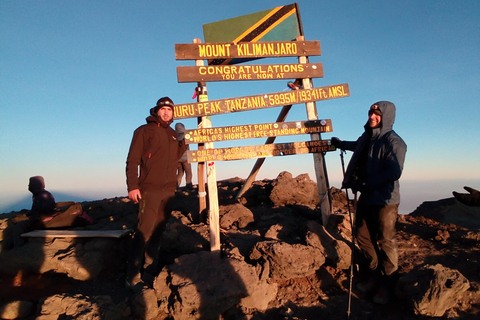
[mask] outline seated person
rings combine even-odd
[[[29,183],[28,190],[33,194],[32,199],[32,207],[30,211],[27,215],[29,218],[32,226],[36,226],[40,227],[43,221],[42,221],[44,217],[52,216],[56,206],[55,198],[50,192],[45,189],[45,184],[43,176],[35,176],[30,178]]]
[[[66,202],[60,202],[56,203],[54,196],[50,192],[45,189],[45,182],[43,176],[35,176],[30,178],[29,183],[28,190],[33,194],[32,199],[32,208],[27,214],[28,220],[24,220],[17,223],[12,229],[11,236],[5,243],[5,248],[9,249],[13,247],[16,248],[20,246],[25,242],[21,235],[28,232],[38,229],[47,229],[71,227],[78,226],[82,226],[94,223],[90,216],[84,212],[80,203],[76,203],[72,201]]]

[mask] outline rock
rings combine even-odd
[[[172,211],[172,217],[169,222],[162,237],[161,249],[160,256],[164,258],[167,264],[173,263],[175,258],[181,255],[193,253],[210,249],[210,235],[209,226],[202,223],[194,224],[187,219],[178,211]]]
[[[114,239],[84,238],[83,240],[70,238],[59,238],[51,240],[39,238],[35,238],[17,249],[4,251],[0,257],[0,271],[13,275],[17,273],[20,265],[24,271],[42,274],[48,272],[64,273],[73,279],[84,280],[95,279],[106,266],[104,258],[114,254],[116,248],[122,240]],[[95,246],[95,242],[106,242],[108,245]],[[82,242],[91,242],[91,246],[81,246]],[[118,254],[117,259],[123,255]]]
[[[169,302],[169,308],[170,316],[177,320],[190,319],[209,319],[216,318],[227,310],[238,305],[265,311],[268,304],[276,296],[276,285],[260,280],[254,268],[241,259],[239,253],[222,259],[219,252],[203,252],[181,256],[171,265],[166,266],[155,280],[154,285],[159,302]],[[164,289],[169,286],[169,290]]]
[[[433,317],[441,317],[449,309],[457,305],[463,293],[467,291],[470,286],[469,281],[457,270],[450,269],[439,264],[435,265],[427,265],[413,270],[399,279],[398,287],[403,296],[407,297],[412,305],[414,311],[417,315],[421,315]]]
[[[300,244],[290,244],[271,240],[257,243],[250,255],[250,259],[263,264],[267,261],[270,269],[269,272],[269,276],[274,279],[288,279],[308,276],[312,274],[322,266],[325,261],[325,257],[322,251],[317,248]]]
[[[220,207],[220,227],[224,229],[238,228],[239,229],[245,228],[250,223],[254,222],[254,217],[252,212],[242,204],[231,204],[233,205],[228,205]]]
[[[273,189],[270,194],[270,198],[274,205],[279,206],[303,205],[311,207],[315,207],[320,200],[316,183],[310,179],[308,174],[302,174],[293,179],[291,173],[284,171],[278,175],[277,179],[273,184]]]
[[[38,320],[61,319],[62,318],[68,319],[85,320],[104,320],[102,319],[121,320],[124,316],[124,306],[117,306],[114,304],[109,296],[98,296],[90,297],[79,294],[71,295],[64,294],[60,295],[55,295],[40,301],[40,315],[35,319]]]
[[[344,241],[338,240],[329,233],[324,226],[314,221],[309,221],[307,225],[309,230],[307,234],[307,244],[320,250],[326,257],[330,265],[336,268],[344,270],[349,268],[351,264],[352,251],[351,248],[351,241],[349,244]]]
[[[417,217],[421,216],[435,220],[444,223],[450,223],[470,229],[475,231],[480,229],[480,207],[474,206],[468,206],[459,202],[454,197],[433,201],[425,201],[414,211],[410,215]]]
[[[132,303],[132,311],[133,315],[134,315],[140,319],[151,320],[155,319],[159,320],[165,318],[161,317],[162,312],[158,307],[157,298],[154,290],[149,288],[145,288],[134,295]],[[163,313],[165,316],[167,314]]]
[[[33,311],[33,303],[30,301],[13,301],[0,305],[0,319],[4,319],[8,320],[13,319],[24,318],[32,315]]]

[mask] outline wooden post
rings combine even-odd
[[[208,162],[206,167],[209,203],[208,219],[210,230],[210,239],[211,251],[218,251],[220,254],[220,239],[219,216],[219,211],[218,196],[215,161]],[[198,99],[199,102],[203,102],[208,101],[208,97],[205,83],[198,83],[202,85],[200,90],[202,94],[199,94]],[[213,127],[209,116],[202,116],[198,128],[208,128]],[[213,149],[213,143],[205,143],[204,146],[207,149]],[[196,60],[196,66],[204,66],[204,61],[202,60]],[[194,39],[194,43],[200,43],[201,39]],[[199,183],[199,197],[200,195],[200,181]],[[199,169],[199,174],[200,176],[200,167]],[[202,167],[205,168],[204,164]],[[203,176],[203,171],[201,174]]]
[[[204,215],[206,208],[206,196],[207,194],[205,188],[205,162],[199,162],[197,166],[198,187],[199,207],[199,212],[200,216]],[[206,86],[205,82],[197,82],[197,102],[200,102],[201,96],[202,95],[206,94]],[[203,60],[196,60],[196,65],[200,66],[204,64]],[[203,117],[198,117],[197,120],[198,126],[200,127]],[[198,149],[203,150],[205,145],[202,143],[198,145]],[[200,39],[197,38],[192,41],[195,43],[201,43]]]
[[[331,214],[331,208],[330,203],[326,169],[324,163],[324,157],[323,153],[313,153],[315,173],[316,173],[317,186],[320,198],[320,209],[322,216],[322,221],[324,226],[327,226],[328,220]],[[308,120],[317,120],[318,118],[315,102],[307,102],[306,104],[307,114]],[[303,81],[303,89],[310,89],[313,87],[311,78],[304,78]],[[300,56],[298,59],[300,64],[301,62],[303,64],[308,63],[308,56]],[[311,140],[321,140],[321,136],[318,132],[314,134],[311,134]],[[297,38],[298,41],[304,41],[304,35]]]

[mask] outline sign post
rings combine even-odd
[[[187,143],[198,143],[198,149],[187,151],[188,162],[198,162],[200,209],[205,208],[205,189],[204,174],[206,170],[209,201],[209,216],[211,251],[220,251],[219,214],[215,161],[224,161],[257,158],[257,162],[236,198],[238,199],[251,184],[266,157],[313,153],[314,166],[320,200],[320,208],[323,224],[327,225],[331,212],[328,179],[324,156],[324,153],[335,150],[330,140],[321,140],[321,132],[331,132],[331,120],[318,120],[315,102],[325,100],[346,97],[350,95],[348,84],[342,84],[313,88],[312,78],[323,78],[323,65],[319,63],[309,63],[308,56],[321,54],[319,41],[305,41],[297,3],[235,18],[204,25],[205,44],[199,39],[195,39],[193,44],[175,44],[175,55],[177,60],[196,59],[195,66],[177,66],[177,82],[197,82],[198,96],[197,102],[174,106],[174,117],[177,119],[198,117],[198,128],[185,133]],[[268,93],[260,95],[209,101],[206,89],[206,81],[283,80],[296,79],[293,90],[289,92]],[[276,123],[252,124],[213,128],[209,116],[220,114],[253,110],[283,106]],[[265,145],[213,149],[213,142],[220,141],[253,138],[268,137]],[[239,63],[267,57],[298,57],[298,63],[262,65],[244,65]],[[305,103],[308,121],[285,122],[286,117],[293,104]],[[274,144],[275,136],[310,133],[310,141],[282,143]],[[204,60],[208,60],[208,65],[204,65]]]
[[[214,161],[208,161],[206,167],[209,202],[208,218],[210,230],[210,250],[220,252],[220,241],[219,218],[218,191],[217,191],[215,163]],[[198,179],[200,212],[202,213],[206,207],[206,199],[204,175],[205,173],[205,160],[202,163],[198,165]],[[206,84],[203,82],[199,82],[198,85],[199,90],[197,99],[199,103],[205,103],[208,99]],[[211,121],[209,116],[203,116],[198,118],[198,128],[211,128]],[[213,143],[207,143],[197,148],[200,150],[213,148]],[[204,63],[204,60],[196,60],[196,65],[201,67]],[[194,39],[194,43],[199,43],[201,39]]]
[[[327,225],[329,218],[331,214],[331,207],[330,202],[329,191],[328,178],[326,170],[325,161],[323,153],[314,153],[313,155],[315,172],[316,174],[317,186],[320,198],[320,210],[322,215],[322,219],[323,225]],[[307,102],[306,105],[307,112],[307,116],[309,120],[314,120],[318,119],[318,117],[315,102]],[[306,78],[302,80],[304,89],[310,89],[313,87],[311,78]],[[300,56],[298,59],[300,64],[308,64],[308,56]],[[320,133],[314,133],[310,135],[312,141],[321,140],[321,136]],[[304,36],[300,36],[298,40],[304,40]]]

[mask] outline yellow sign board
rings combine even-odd
[[[312,153],[322,153],[336,150],[335,146],[332,145],[331,140],[317,140],[313,141],[308,141],[285,143],[270,144],[249,146],[245,146],[226,148],[213,149],[191,150],[187,151],[188,162],[199,162],[222,161],[238,160],[256,158],[262,158],[276,156],[281,156]]]
[[[304,103],[308,102],[326,100],[351,96],[348,84],[340,84],[335,85],[308,89],[303,89],[281,92],[251,96],[233,98],[220,100],[216,100],[194,103],[176,105],[174,108],[174,118],[178,119],[207,116],[235,112],[246,111],[265,108],[276,107]]]
[[[310,134],[315,133],[332,132],[332,123],[330,119],[320,120],[303,121],[289,122],[284,122],[242,125],[234,126],[191,129],[185,131],[185,140],[186,144],[215,142],[231,140],[272,137],[289,135]]]

